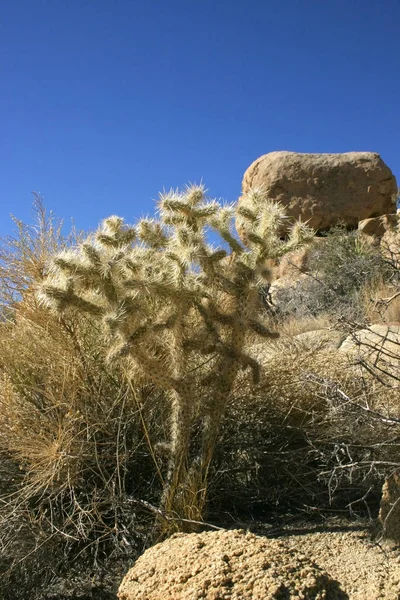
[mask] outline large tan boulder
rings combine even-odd
[[[381,503],[380,507],[379,518],[383,526],[383,532],[385,537],[394,541],[400,544],[400,469],[396,469],[386,480],[383,486]]]
[[[349,597],[329,575],[303,554],[279,540],[271,540],[238,530],[224,530],[197,534],[176,534],[164,542],[156,545],[145,552],[125,577],[119,589],[118,598],[122,600],[264,600],[290,599],[337,600]]]
[[[394,197],[397,192],[396,180],[391,171],[376,152],[353,152],[338,154],[306,154],[291,152],[272,152],[262,156],[252,163],[244,175],[242,186],[243,194],[251,188],[262,185],[267,189],[269,198],[280,202],[287,207],[288,215],[297,219],[301,217],[303,221],[309,220],[309,225],[317,230],[326,230],[340,220],[351,226],[356,226],[360,220],[396,212]]]

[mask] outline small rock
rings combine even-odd
[[[386,480],[382,489],[382,496],[379,515],[379,519],[383,526],[384,537],[394,541],[400,543],[400,469],[396,469]]]

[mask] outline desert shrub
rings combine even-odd
[[[292,287],[284,288],[278,291],[276,301],[281,315],[294,315],[298,317],[307,317],[328,314],[338,317],[343,317],[361,322],[365,321],[366,313],[364,287],[391,276],[391,269],[378,250],[362,240],[356,231],[347,231],[343,226],[337,226],[329,231],[314,247],[310,254],[306,276],[298,280]]]
[[[367,300],[367,304],[371,320],[383,322],[396,322],[400,321],[400,242],[399,231],[392,231],[390,237],[385,242],[381,241],[381,251],[385,261],[385,268],[381,278],[374,281],[366,290]]]
[[[353,342],[357,350],[357,359],[363,368],[378,381],[389,389],[399,390],[400,344],[398,337],[398,328],[400,316],[400,271],[398,258],[400,249],[398,235],[393,235],[389,253],[385,247],[381,248],[384,258],[384,269],[381,277],[372,281],[364,287],[364,304],[368,321],[376,322],[381,325],[386,324],[390,327],[379,327],[375,330],[365,326],[366,331],[358,335],[359,323],[354,320],[348,319],[345,323],[348,333],[352,336]]]
[[[282,523],[283,516],[298,519],[308,515],[327,517],[331,515],[350,516],[356,514],[373,518],[378,514],[382,483],[385,477],[399,462],[400,440],[400,411],[398,403],[398,390],[389,390],[353,362],[343,353],[333,351],[305,352],[287,348],[286,352],[278,352],[272,356],[267,353],[259,386],[250,389],[242,384],[228,405],[222,436],[211,476],[210,513],[229,524],[232,520],[247,521],[252,518],[256,521]]]

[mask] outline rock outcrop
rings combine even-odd
[[[391,171],[376,152],[352,152],[340,154],[306,154],[291,152],[271,152],[255,160],[245,173],[242,185],[243,194],[253,187],[262,185],[267,189],[269,198],[280,202],[287,207],[288,215],[296,219],[300,218],[318,231],[325,230],[334,225],[340,220],[350,226],[356,227],[360,220],[377,217],[385,214],[397,212],[394,200],[397,191],[396,180]]]
[[[376,364],[380,361],[391,364],[399,364],[400,358],[400,326],[381,324],[372,324],[369,328],[360,330],[349,336],[343,342],[340,347],[340,351],[345,352],[355,352],[361,357]]]
[[[359,222],[358,229],[363,238],[373,245],[380,246],[383,256],[395,264],[400,268],[400,214],[398,211],[397,214],[389,214],[374,218],[364,220]]]
[[[359,222],[358,229],[362,234],[376,237],[379,241],[388,231],[396,231],[398,227],[400,222],[400,218],[399,214],[386,214],[381,216],[373,218],[366,219]]]
[[[139,558],[134,566],[125,577],[119,589],[118,596],[119,600],[264,600],[312,598],[316,600],[340,600],[349,597],[342,590],[337,582],[305,555],[279,540],[262,538],[239,530],[223,530],[198,534],[176,534],[164,542],[149,549]]]

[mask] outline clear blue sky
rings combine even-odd
[[[31,213],[32,189],[44,195],[46,205],[68,221],[73,216],[78,226],[89,230],[108,214],[119,214],[131,221],[152,211],[159,190],[203,179],[212,195],[231,201],[239,196],[243,171],[260,155],[277,149],[305,152],[378,151],[400,181],[400,41],[400,0],[5,0],[0,7],[1,120],[0,149],[1,198],[0,203],[0,236],[12,231],[9,213],[29,221]]]

